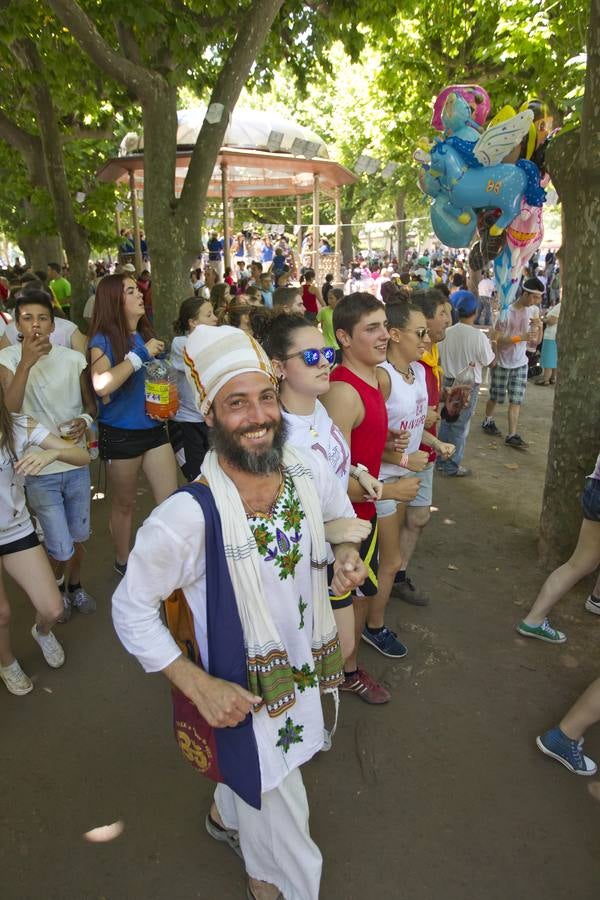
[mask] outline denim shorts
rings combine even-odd
[[[585,487],[581,497],[581,502],[584,518],[594,522],[600,522],[600,480],[596,478],[587,477]]]
[[[89,466],[85,466],[58,473],[26,477],[26,491],[28,502],[38,519],[43,529],[46,547],[50,556],[57,561],[67,561],[74,554],[74,543],[86,542],[90,533],[90,511],[91,499]]]
[[[430,462],[422,472],[409,472],[408,474],[400,476],[392,476],[382,479],[383,483],[396,483],[401,478],[412,477],[416,477],[420,479],[420,483],[417,495],[414,500],[410,501],[407,505],[411,507],[430,507],[432,502],[432,495],[434,464]],[[384,518],[393,515],[396,511],[399,501],[388,499],[376,501],[377,518]]]

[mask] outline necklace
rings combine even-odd
[[[392,362],[392,365],[396,372],[404,377],[404,378],[409,379],[409,383],[413,383],[415,378],[414,372],[411,365],[408,366],[408,371],[405,372],[401,370]]]
[[[315,410],[312,417],[312,420],[306,423],[310,433],[313,438],[319,438],[319,433],[316,428],[315,422],[317,410],[315,405]],[[284,404],[280,401],[282,409],[289,415],[293,415],[303,420],[310,419],[310,416],[303,415],[298,413],[291,413]]]
[[[252,517],[259,516],[271,516],[278,501],[283,484],[284,478],[283,473],[280,469],[280,477],[278,485],[273,498],[266,511],[259,511],[253,508],[251,504],[247,500],[238,489],[239,495],[243,503],[250,512]]]

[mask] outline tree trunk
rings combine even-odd
[[[49,262],[62,262],[62,244],[59,236],[55,234],[49,235],[32,236],[17,232],[17,238],[18,244],[23,251],[27,262],[34,270],[41,270],[45,272]]]
[[[561,198],[563,217],[563,240],[561,254],[562,305],[557,335],[558,355],[558,375],[553,414],[540,529],[540,556],[545,565],[553,567],[567,558],[574,547],[581,523],[580,496],[586,476],[592,472],[600,446],[600,367],[597,360],[597,346],[600,335],[596,298],[600,276],[600,254],[593,250],[597,245],[597,224],[600,218],[600,174],[597,170],[584,174],[580,169],[579,132],[575,130],[557,138],[549,153],[550,173]]]
[[[189,273],[190,264],[193,260],[187,260],[188,255],[171,222],[167,221],[161,237],[155,242],[152,237],[154,231],[148,223],[148,239],[151,250],[152,270],[152,296],[155,332],[158,338],[170,342],[173,336],[172,323],[175,319],[181,302],[193,294],[190,282]],[[160,231],[160,220],[152,224]]]
[[[597,232],[600,213],[600,0],[591,0],[587,42],[587,64],[581,127],[558,136],[550,145],[547,156],[548,168],[562,204],[562,246],[560,256],[563,304],[557,333],[558,373],[543,501],[540,534],[540,555],[544,564],[553,567],[567,558],[576,541],[581,521],[579,498],[586,476],[593,471],[600,445],[600,372],[596,350],[600,334],[596,299],[600,273]]]
[[[395,213],[397,221],[397,241],[396,254],[400,268],[404,261],[406,249],[406,236],[407,232],[406,225],[406,211],[405,207],[406,195],[406,188],[400,188],[395,200]]]

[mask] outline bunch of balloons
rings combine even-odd
[[[421,165],[418,186],[433,199],[430,210],[433,231],[444,245],[459,248],[471,247],[469,254],[469,267],[479,270],[493,260],[500,301],[500,316],[505,316],[518,288],[521,274],[543,238],[542,206],[546,198],[544,187],[549,183],[543,167],[544,155],[553,122],[547,108],[540,100],[527,101],[518,111],[506,105],[484,129],[491,107],[489,95],[479,85],[450,85],[436,98],[431,125],[442,135],[431,144],[422,138],[414,157]]]

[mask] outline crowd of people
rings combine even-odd
[[[498,316],[490,272],[469,283],[459,260],[419,258],[401,266],[353,261],[344,283],[318,282],[309,268],[295,282],[290,267],[274,268],[279,246],[270,260],[237,258],[235,270],[194,267],[170,335],[156,336],[152,324],[150,273],[123,266],[111,274],[94,272],[86,336],[61,314],[69,297],[66,275],[56,266],[7,285],[0,352],[0,555],[7,572],[26,590],[37,613],[32,632],[49,666],[59,667],[66,655],[52,628],[75,613],[93,614],[97,601],[86,591],[83,548],[90,535],[90,429],[99,428],[99,455],[108,472],[114,567],[121,580],[112,600],[117,636],[148,672],[163,672],[174,688],[176,730],[181,749],[194,766],[219,781],[206,820],[207,831],[242,857],[248,876],[248,898],[317,900],[323,859],[308,830],[308,805],[299,768],[332,743],[336,721],[324,723],[322,694],[339,692],[373,706],[390,702],[391,692],[364,666],[364,643],[394,661],[410,650],[387,622],[391,597],[417,607],[431,602],[412,574],[411,562],[430,517],[435,477],[458,478],[471,474],[461,463],[480,388],[489,369],[489,395],[481,427],[490,437],[500,437],[494,411],[508,399],[507,447],[527,451],[517,427],[534,356],[542,342],[541,385],[556,379],[555,341],[560,309],[538,269],[528,273],[508,314]],[[527,637],[558,644],[567,639],[546,618],[563,594],[600,564],[600,457],[584,488],[582,529],[573,558],[551,575],[517,631]],[[582,751],[583,731],[600,718],[600,685],[596,681],[559,725],[537,739],[540,750],[579,774],[594,774],[596,766]],[[0,677],[11,694],[27,694],[34,686],[10,650],[10,602],[0,582]],[[147,365],[167,356],[180,403],[166,420],[148,409]],[[134,536],[133,527],[140,470],[151,487],[155,509]],[[600,578],[585,606],[600,615]]]

